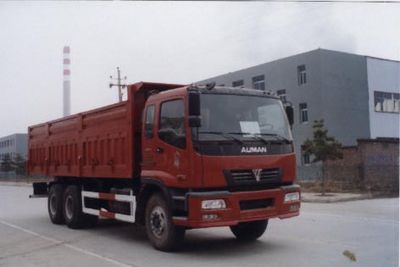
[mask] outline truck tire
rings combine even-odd
[[[53,224],[64,224],[65,220],[64,221],[63,206],[63,200],[64,186],[60,184],[52,184],[50,187],[49,191],[48,200],[48,212],[50,219]]]
[[[266,229],[268,224],[268,220],[262,220],[260,221],[256,221],[240,223],[238,225],[232,226],[230,228],[233,234],[236,236],[237,240],[244,241],[252,241],[257,239],[261,236],[262,236]]]
[[[65,221],[68,227],[74,229],[78,229],[90,227],[94,226],[97,223],[98,217],[96,216],[85,214],[82,212],[82,208],[81,191],[80,187],[75,185],[69,185],[66,189],[64,193],[64,201],[63,210]]]
[[[145,215],[145,222],[146,232],[149,239],[154,248],[158,250],[165,251],[172,251],[178,249],[182,243],[184,239],[185,233],[185,229],[174,225],[172,219],[171,210],[168,206],[164,198],[161,194],[153,194],[147,202],[146,206]]]

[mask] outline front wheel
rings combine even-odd
[[[146,207],[145,216],[145,220],[146,232],[149,239],[153,246],[157,249],[163,251],[172,251],[178,248],[184,240],[185,230],[184,228],[173,225],[171,211],[162,195],[160,194],[153,194],[148,201]]]
[[[238,225],[232,226],[230,228],[232,232],[236,237],[238,240],[243,241],[252,241],[257,239],[262,236],[266,229],[268,224],[268,220],[263,220],[259,221],[256,221],[240,223]]]

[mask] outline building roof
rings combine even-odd
[[[13,133],[15,134],[11,134],[6,136],[2,136],[1,135],[0,140],[4,139],[7,139],[12,138],[16,136],[25,136],[23,135],[27,136],[27,133]]]
[[[327,49],[321,48],[316,48],[318,49],[310,50],[305,52],[292,55],[270,61],[263,63],[240,69],[233,71],[229,71],[229,72],[213,76],[214,77],[202,79],[204,80],[208,80],[221,76],[235,72],[247,70],[252,68],[256,68],[264,65],[283,60],[296,56],[302,55],[310,53],[316,53],[314,52],[324,51],[338,53],[364,57],[369,58],[382,60],[395,62],[400,63],[400,61],[392,59],[381,58],[372,56],[356,54],[353,53],[340,51]]]

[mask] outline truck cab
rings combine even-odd
[[[286,218],[298,215],[300,206],[300,188],[294,184],[295,176],[295,157],[290,126],[285,110],[280,99],[264,91],[248,89],[207,86],[187,86],[181,88],[152,94],[148,99],[143,112],[141,178],[157,181],[167,188],[171,198],[174,224],[189,228],[242,225],[249,222],[265,221],[272,217]]]

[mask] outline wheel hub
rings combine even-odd
[[[165,230],[166,226],[166,216],[164,211],[161,207],[157,206],[152,211],[150,217],[150,224],[152,233],[157,237],[160,238],[163,234]]]

